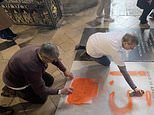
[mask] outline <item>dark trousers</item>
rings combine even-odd
[[[41,104],[45,103],[45,102],[47,98],[47,96],[41,97],[39,95],[35,94],[35,93],[31,86],[27,87],[26,89],[22,90],[18,91],[20,90],[16,91],[17,96],[24,99],[25,100],[31,102],[29,103],[37,104]],[[48,88],[49,87],[53,84],[54,80],[54,79],[49,73],[45,72],[42,77],[45,82],[45,84]]]
[[[145,5],[142,13],[139,19],[140,19],[140,23],[143,24],[147,23],[147,17],[153,8],[152,7],[153,1],[150,6],[147,2]]]
[[[111,62],[110,61],[107,56],[103,56],[100,58],[94,58],[96,62],[97,62],[102,65],[107,66],[109,66]]]
[[[14,111],[11,107],[6,107],[0,106],[0,115],[2,114],[3,115],[13,115]]]

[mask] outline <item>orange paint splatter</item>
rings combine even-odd
[[[148,75],[149,74],[145,71],[129,71],[127,72],[131,75],[129,76],[142,76],[147,77]],[[111,70],[110,75],[115,76],[122,76],[121,72],[119,71],[112,71]]]
[[[76,78],[78,79],[74,79],[72,82],[71,86],[73,89],[73,93],[68,96],[67,101],[69,104],[81,104],[86,103],[91,100],[95,97],[97,96],[98,90],[98,85],[95,79],[87,78]]]
[[[146,93],[145,93],[147,105],[150,106],[152,105],[152,101],[151,98],[152,100],[151,93],[150,91],[146,91]]]
[[[109,105],[112,112],[116,115],[123,115],[128,112],[132,111],[132,106],[133,106],[132,102],[132,98],[130,97],[129,96],[129,91],[127,94],[128,100],[128,104],[126,106],[122,107],[121,108],[116,105],[115,100],[115,92],[112,92],[109,97]]]
[[[112,80],[108,83],[111,85],[113,85],[114,84],[114,80]]]
[[[146,102],[148,106],[151,106],[152,104],[152,95],[150,91],[146,91],[145,94],[142,95],[146,97]]]

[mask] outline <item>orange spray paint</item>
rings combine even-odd
[[[108,83],[111,85],[113,85],[114,84],[114,80],[112,80]]]
[[[147,77],[148,73],[144,71],[128,71],[128,73],[132,76],[140,76]],[[110,75],[115,76],[122,76],[121,72],[119,71],[112,71],[111,70]]]
[[[133,106],[132,102],[132,98],[130,97],[129,96],[129,91],[127,94],[128,100],[128,104],[126,106],[122,107],[121,108],[116,105],[115,100],[115,92],[112,92],[109,97],[109,104],[110,108],[114,115],[124,115],[124,114],[129,112],[132,111],[132,106]]]
[[[98,90],[98,85],[95,79],[89,78],[77,78],[73,80],[71,86],[73,89],[73,93],[68,96],[67,101],[70,104],[76,104],[78,105],[86,103],[89,101],[90,101],[95,97],[97,96]]]
[[[150,91],[146,91],[146,93],[145,93],[147,105],[150,106],[152,105],[152,101],[151,98],[152,100],[151,93]]]

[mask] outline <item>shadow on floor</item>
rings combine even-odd
[[[13,46],[17,44],[16,43],[15,41],[5,41],[1,43],[0,44],[0,51],[4,50]]]
[[[42,106],[41,104],[32,104],[28,102],[23,102],[25,103],[19,103],[12,106],[11,107],[14,111],[14,115],[18,114],[22,114],[21,115],[25,113],[26,115],[26,112],[32,111],[30,112],[34,111]]]

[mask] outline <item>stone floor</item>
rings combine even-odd
[[[57,30],[51,30],[50,28],[42,27],[27,26],[19,25],[13,25],[11,28],[14,32],[18,34],[18,38],[13,42],[7,41],[0,39],[0,62],[1,66],[0,70],[0,74],[2,77],[2,73],[10,57],[18,50],[22,47],[23,47],[29,44],[41,44],[45,42],[54,42],[59,48],[61,54],[60,56],[62,60],[62,61],[68,69],[71,69],[71,66],[74,59],[75,53],[76,53],[74,49],[75,47],[80,41],[84,28],[90,28],[92,27],[86,24],[86,23],[94,19],[95,17],[97,7],[94,7],[68,17],[64,17],[64,19],[66,23],[62,26],[61,27],[56,29]],[[103,23],[99,26],[96,27],[99,28],[120,29],[129,28],[139,28],[139,21],[138,19],[141,13],[141,10],[136,7],[136,0],[129,0],[131,1],[125,0],[112,0],[111,16],[116,20],[112,23]],[[34,105],[28,104],[23,100],[19,98],[8,98],[0,96],[0,105],[8,106],[13,106],[16,112],[15,115],[43,115],[41,114],[48,115],[54,115],[55,112],[57,107],[60,96],[50,96],[45,104],[41,106],[39,105]],[[66,80],[63,75],[57,68],[52,65],[49,65],[48,72],[50,72],[55,78],[55,82],[53,87],[59,88],[64,86],[66,81]],[[151,28],[154,28],[154,21],[152,21],[148,18]],[[2,81],[3,80],[0,80],[0,90],[4,85]],[[1,89],[0,92],[1,94]]]

